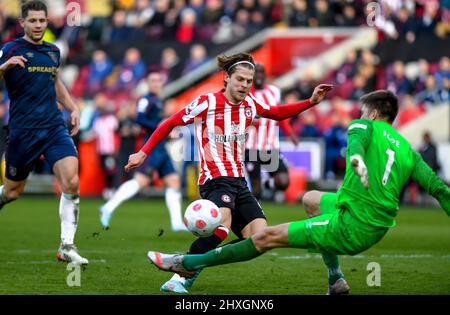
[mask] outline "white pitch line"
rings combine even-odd
[[[20,255],[41,254],[49,254],[56,253],[57,251],[57,246],[55,249],[37,250],[21,249],[9,251],[4,250],[0,250],[0,255],[5,256],[12,254],[11,253]],[[115,251],[107,250],[86,249],[82,249],[79,251],[83,253],[98,254],[113,254],[114,252]],[[138,254],[142,251],[133,251],[127,250],[129,251],[120,251],[121,254],[127,253],[130,254]],[[145,251],[144,254],[145,256]]]
[[[349,257],[359,259],[371,259],[375,258],[380,259],[415,259],[419,258],[424,259],[433,258],[450,259],[450,255],[443,255],[421,254],[413,254],[409,255],[399,254],[383,254],[381,255],[373,255],[367,256],[363,255],[347,256]],[[310,259],[322,259],[321,255],[293,255],[291,256],[279,256],[280,259],[307,260]]]
[[[111,254],[115,252],[116,251],[108,250],[88,249],[84,249],[80,248],[82,249],[78,249],[80,253],[100,254]],[[51,250],[38,250],[34,251],[34,253],[49,254],[54,253],[58,250],[53,249]],[[133,251],[127,250],[129,251],[120,251],[121,254],[128,253],[139,253],[142,251]],[[144,256],[145,254],[147,252],[144,252]]]
[[[322,259],[322,256],[319,254],[309,254],[299,255],[285,256],[281,256],[277,253],[273,252],[275,253],[269,253],[269,255],[276,256],[280,258],[281,259]],[[363,255],[354,255],[356,256],[351,256],[352,258],[359,259],[365,258],[365,256]]]
[[[291,259],[296,260],[304,260],[315,259],[322,260],[322,256],[320,255],[294,255],[290,256],[279,256],[279,259],[287,259],[287,260]],[[357,259],[361,259],[366,258],[366,257],[359,255],[355,256],[352,256],[352,258]]]
[[[413,254],[409,255],[401,254],[390,254],[392,255],[387,254],[383,254],[379,257],[382,258],[407,258],[405,259],[412,258],[431,258],[435,256],[431,254]],[[441,255],[437,256],[435,257],[444,257]]]
[[[27,264],[34,265],[55,264],[61,263],[55,260],[44,260],[40,261],[6,261],[1,263],[6,264],[11,264],[18,265],[16,264],[27,265]],[[92,259],[91,260],[90,258],[89,263],[107,263],[107,261],[103,259],[98,260]]]

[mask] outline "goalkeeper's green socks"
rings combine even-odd
[[[324,262],[328,269],[328,281],[330,285],[333,285],[338,279],[343,278],[344,278],[344,276],[340,268],[338,256],[333,254],[327,254],[323,253],[322,256]]]
[[[204,254],[192,254],[184,255],[183,264],[187,270],[195,270],[206,267],[225,264],[249,260],[254,258],[262,254],[255,247],[251,238],[249,238],[242,241],[211,250]]]

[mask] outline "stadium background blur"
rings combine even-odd
[[[164,101],[167,116],[187,104],[201,93],[222,88],[222,77],[215,66],[215,58],[219,53],[245,50],[253,53],[257,62],[265,63],[270,80],[282,89],[283,103],[308,98],[317,82],[333,83],[335,87],[326,102],[290,121],[302,143],[296,148],[281,138],[282,151],[290,163],[291,184],[285,193],[277,194],[265,189],[263,198],[267,200],[297,202],[306,189],[336,190],[343,178],[345,167],[346,127],[350,120],[360,117],[357,99],[365,93],[378,89],[390,89],[400,97],[400,112],[395,125],[445,181],[450,182],[450,163],[447,157],[450,153],[449,109],[450,105],[450,1],[422,0],[347,1],[301,0],[75,0],[47,0],[50,24],[44,39],[57,45],[63,54],[60,75],[81,108],[81,131],[75,140],[80,154],[80,187],[82,196],[109,196],[111,192],[106,190],[103,171],[100,166],[99,155],[109,154],[114,158],[116,188],[131,175],[122,172],[128,156],[142,144],[143,130],[133,121],[137,99],[147,92],[145,77],[151,71],[160,71],[165,77]],[[187,133],[175,131],[168,146],[185,185],[185,195],[191,199],[197,197],[195,163],[189,163],[195,156],[195,145]],[[20,12],[20,0],[0,0],[0,45],[23,34],[17,19]],[[44,194],[57,190],[48,166],[43,160],[30,177],[26,192]],[[415,185],[411,183],[402,196],[404,203],[434,204],[434,200],[424,197]],[[97,133],[92,126],[104,116],[115,117],[119,129]],[[0,88],[0,114],[2,125],[7,124],[8,95],[2,81]],[[149,196],[162,196],[163,185],[155,173],[154,185],[144,192]],[[1,129],[0,151],[4,150],[5,132]],[[111,152],[100,152],[105,147],[113,148]],[[97,145],[100,141],[113,145]]]

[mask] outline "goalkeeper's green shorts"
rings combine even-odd
[[[319,252],[333,254],[338,254],[355,255],[368,249],[381,240],[388,230],[387,228],[372,227],[361,222],[352,216],[349,210],[336,208],[337,195],[332,193],[325,193],[322,197],[320,203],[321,211],[321,215],[305,220],[290,223],[288,227],[288,238],[290,247],[301,248],[305,248],[312,252]]]

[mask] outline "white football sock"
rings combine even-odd
[[[61,223],[61,244],[74,244],[74,238],[77,227],[78,220],[79,214],[79,194],[75,195],[63,193],[61,195],[59,211]]]
[[[12,201],[14,200],[12,199],[8,199],[3,195],[4,185],[1,185],[0,188],[0,209],[6,204]]]
[[[181,211],[182,195],[180,190],[176,190],[172,188],[168,187],[165,192],[165,199],[167,207],[169,211],[171,224],[172,228],[179,228],[180,226],[184,226],[184,224],[182,218]]]
[[[5,197],[3,195],[3,187],[5,186],[1,185],[0,188],[0,205],[2,206],[7,203],[7,201]]]
[[[136,179],[132,179],[122,184],[107,203],[103,206],[103,210],[104,209],[110,213],[114,212],[115,209],[123,202],[131,198],[137,194],[140,190],[139,184]]]

